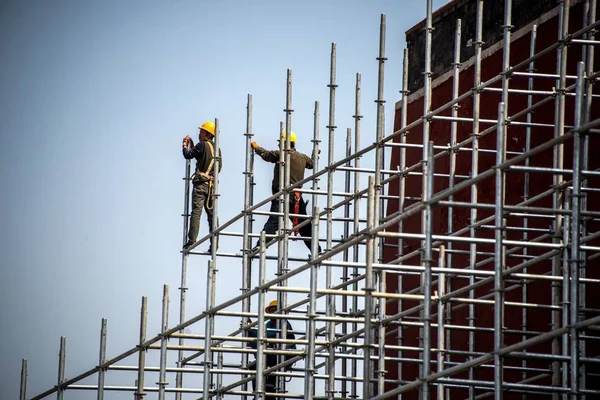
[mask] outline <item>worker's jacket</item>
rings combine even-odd
[[[313,169],[313,160],[308,156],[298,151],[294,148],[290,148],[290,184],[293,184],[304,179],[304,173],[305,169]],[[258,146],[256,153],[264,160],[268,162],[275,163],[272,185],[272,193],[275,194],[281,190],[279,179],[279,166],[280,150],[274,150],[270,151]]]
[[[191,149],[183,148],[183,155],[185,159],[196,159],[196,163],[195,176],[198,177],[194,179],[194,183],[208,181],[208,179],[200,176],[200,173],[205,173],[214,157],[211,152],[205,141],[200,141]],[[221,152],[219,148],[219,156],[220,160],[219,165],[219,172],[222,170],[222,161]],[[209,172],[210,177],[214,177],[214,166]],[[211,141],[213,148],[214,150],[214,143]]]
[[[277,327],[277,323],[270,319],[265,323],[266,338],[271,339],[282,338],[279,330]],[[292,332],[292,327],[288,320],[286,322],[287,326],[286,330],[287,330],[286,338],[289,340],[294,340],[295,336]],[[256,328],[253,328],[248,331],[248,337],[258,337],[257,332],[258,333]],[[283,346],[270,343],[267,346],[267,348],[274,349],[279,348],[283,348]],[[284,348],[291,350],[295,350],[297,345],[293,344],[287,344]],[[256,349],[257,345],[256,342],[249,342],[248,347]]]

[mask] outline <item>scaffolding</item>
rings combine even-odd
[[[471,63],[474,85],[458,87],[465,68],[461,58],[461,33],[466,21],[457,20],[454,38],[454,61],[451,69],[452,99],[435,109],[432,66],[433,0],[426,0],[423,88],[420,96],[409,93],[408,52],[404,51],[402,96],[397,112],[397,128],[386,137],[384,123],[384,84],[386,16],[381,16],[378,62],[377,119],[373,144],[361,149],[361,75],[356,73],[354,127],[346,130],[345,154],[335,154],[336,127],[336,43],[331,45],[327,154],[321,154],[319,101],[314,103],[313,158],[315,172],[296,184],[290,185],[290,138],[280,141],[280,181],[286,189],[260,201],[254,201],[254,153],[252,149],[252,95],[247,100],[245,183],[242,212],[222,224],[213,219],[213,231],[182,252],[178,325],[168,327],[170,288],[164,285],[161,332],[147,338],[147,297],[142,298],[139,342],[125,353],[106,358],[107,320],[102,320],[98,366],[69,379],[65,377],[66,339],[61,337],[57,385],[30,399],[42,399],[54,394],[61,400],[67,391],[93,391],[100,400],[109,392],[126,392],[140,400],[151,395],[159,399],[286,398],[324,399],[453,398],[597,398],[600,388],[593,380],[600,363],[600,301],[589,303],[590,293],[599,288],[598,261],[600,257],[599,230],[600,163],[592,157],[598,153],[600,122],[594,55],[598,25],[595,0],[558,2],[558,37],[551,45],[536,46],[537,23],[529,28],[530,49],[524,59],[511,58],[513,1],[504,0],[500,73],[483,82],[483,0],[476,0],[475,53]],[[289,244],[306,238],[296,236],[290,222],[289,196],[295,191],[311,197],[311,217],[299,225],[312,224],[312,251],[308,258],[294,256]],[[208,257],[205,311],[190,318],[186,313],[188,257]],[[287,70],[285,118],[279,130],[292,132],[292,70]],[[277,215],[280,229],[273,236],[258,232],[253,218]],[[190,187],[190,161],[185,166],[183,244],[188,230]],[[240,279],[241,294],[217,305],[216,292]],[[584,9],[582,28],[569,34],[570,9],[577,3]],[[510,130],[523,132],[527,140],[522,151],[507,151]],[[556,53],[554,73],[537,72],[536,62]],[[229,259],[240,261],[241,273],[231,277],[218,268]],[[495,118],[485,117],[479,107],[494,93]],[[277,321],[280,338],[267,338],[264,325],[268,318]],[[218,236],[240,242],[240,250],[217,249]],[[27,359],[21,367],[21,400],[27,398]],[[551,175],[553,186],[538,191],[532,180]],[[423,103],[418,119],[409,116],[411,97]],[[276,314],[265,313],[266,299],[276,297],[280,306]],[[531,327],[532,314],[547,317],[544,330]],[[265,392],[264,376],[276,376],[275,393]],[[494,317],[489,327],[476,318],[478,308]],[[214,214],[218,215],[220,190],[218,178],[214,187]],[[510,324],[507,310],[515,310],[521,323],[517,329]],[[545,105],[554,105],[554,115],[537,115],[534,111]],[[273,200],[280,202],[278,213],[260,211]],[[517,184],[522,195],[519,202],[506,201]],[[532,292],[541,287],[550,292],[543,303]],[[543,128],[554,133],[543,141],[532,139]],[[490,182],[490,204],[478,186]],[[568,74],[567,57],[575,58],[576,74]],[[542,154],[551,154],[550,165],[533,162]],[[510,79],[526,81],[527,89],[512,88]],[[469,214],[468,224],[457,221],[458,210]],[[211,253],[199,251],[197,246],[211,241]],[[277,366],[266,365],[267,355],[277,355]],[[490,346],[480,339],[482,334],[494,336]],[[490,160],[490,167],[480,170],[481,159]],[[460,112],[460,104],[470,104],[471,112]],[[469,173],[459,172],[466,156]],[[456,342],[466,332],[466,348]],[[217,149],[219,138],[219,120],[215,120]],[[457,318],[462,309],[469,315],[464,321]],[[361,165],[361,158],[372,160],[371,166]],[[468,138],[458,140],[467,125]],[[192,326],[203,334],[188,333]],[[418,345],[409,345],[411,334]],[[540,221],[552,228],[540,228]]]

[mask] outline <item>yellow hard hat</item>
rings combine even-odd
[[[272,307],[277,307],[278,305],[278,304],[277,300],[272,300],[265,309],[265,312],[268,312],[268,308],[269,309]]]
[[[292,131],[290,135],[290,142],[292,143],[296,143],[296,134]],[[281,138],[284,140],[286,140],[286,134],[285,130],[282,134]]]
[[[208,132],[214,136],[215,134],[215,126],[214,122],[210,121],[206,121],[203,125],[198,128],[201,129],[202,129]]]

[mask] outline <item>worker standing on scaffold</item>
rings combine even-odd
[[[266,339],[276,339],[281,337],[280,331],[277,327],[277,320],[271,317],[265,324]],[[276,393],[277,387],[277,376],[268,373],[265,378],[264,390],[268,393]],[[291,344],[283,345],[272,343],[268,343],[266,349],[279,349],[296,350],[296,344]],[[270,368],[278,364],[276,354],[266,354],[266,368]],[[272,314],[277,313],[278,304],[277,300],[272,300],[265,309],[265,313]],[[289,340],[295,340],[295,336],[292,332],[292,327],[288,320],[284,320],[287,325],[286,332],[287,330],[286,338]],[[257,329],[253,328],[249,330],[249,337],[257,337]],[[257,345],[256,341],[248,343],[249,348],[257,349]],[[249,370],[256,370],[256,361],[248,365]],[[266,395],[264,399],[271,400],[275,400],[278,396]],[[253,391],[256,391],[256,377],[252,382]],[[286,355],[285,361],[295,356]],[[288,365],[285,370],[290,370],[292,366]]]
[[[191,136],[185,136],[183,140],[182,147],[183,155],[185,159],[196,159],[196,167],[195,172],[192,177],[193,188],[192,195],[192,207],[188,235],[188,240],[183,247],[184,251],[194,244],[198,236],[200,219],[203,208],[206,212],[209,228],[209,232],[212,232],[213,213],[213,190],[214,176],[215,148],[213,140],[215,136],[215,123],[208,121],[199,127],[199,141],[195,146]],[[221,151],[218,148],[219,156],[219,173],[222,167]],[[217,238],[217,249],[218,247],[218,236]],[[211,247],[207,252],[211,252]]]
[[[290,151],[289,155],[290,171],[290,184],[294,184],[304,179],[305,169],[313,169],[313,159],[310,157],[296,150],[296,136],[294,132],[290,132]],[[279,192],[282,188],[282,183],[279,182],[279,168],[280,150],[267,150],[259,146],[257,142],[251,142],[251,146],[260,157],[265,161],[275,163],[272,185],[272,194]],[[289,210],[290,214],[294,214],[307,215],[306,207],[307,203],[303,199],[301,193],[296,191],[289,194]],[[310,222],[299,229],[300,236],[305,237],[304,242],[310,251],[311,250],[312,236],[312,222]],[[262,230],[267,234],[273,234],[277,231],[278,225],[278,215],[270,215]],[[273,199],[271,203],[270,212],[275,214],[279,209],[279,200]],[[305,220],[306,218],[290,217],[294,227]],[[281,140],[286,141],[286,132],[282,133]],[[259,246],[258,242],[252,250],[256,250]],[[322,248],[319,246],[319,254]]]

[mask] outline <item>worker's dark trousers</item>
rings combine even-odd
[[[278,226],[278,221],[279,217],[275,215],[270,215],[262,230],[267,234],[273,234],[277,232]],[[299,232],[301,236],[308,238],[312,238],[312,222],[309,223],[300,228]],[[303,215],[307,215],[306,208],[307,203],[303,199],[301,195],[300,199],[299,210],[299,214]],[[289,213],[294,214],[295,197],[292,192],[289,197]],[[271,203],[270,212],[279,212],[279,199],[274,199]],[[305,239],[304,242],[310,251],[311,249],[311,239]],[[302,223],[306,218],[298,218],[298,223]],[[270,238],[266,238],[267,242],[271,239]],[[290,220],[294,220],[290,216]],[[320,251],[320,245],[319,247],[319,253]]]
[[[192,209],[190,218],[190,222],[188,234],[188,240],[187,245],[195,244],[199,231],[199,225],[203,208],[206,212],[209,227],[209,232],[212,232],[212,222],[213,214],[212,209],[207,208],[209,191],[209,182],[204,182],[199,184],[194,184],[192,194]],[[217,238],[217,248],[218,246],[218,236]],[[218,218],[217,223],[218,225]]]
[[[276,393],[276,384],[277,376],[269,374],[264,377],[264,392]],[[269,354],[265,356],[266,360],[266,369],[271,367],[277,365],[277,355],[273,354]],[[256,370],[256,361],[248,365],[249,370]],[[252,382],[252,388],[254,392],[256,389],[256,375]],[[277,396],[267,395],[266,394],[265,399],[277,399]]]

